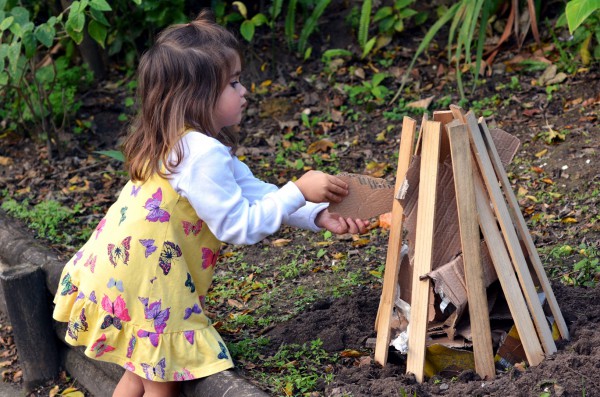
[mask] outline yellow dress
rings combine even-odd
[[[85,354],[91,358],[115,363],[141,376],[154,381],[180,381],[203,377],[231,368],[233,364],[226,346],[204,312],[204,299],[212,279],[220,243],[197,215],[187,200],[176,193],[167,180],[156,176],[142,184],[127,183],[116,202],[112,205],[87,242],[64,267],[55,299],[54,319],[69,323],[65,340],[70,344],[86,346]]]

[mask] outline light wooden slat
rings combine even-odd
[[[418,382],[423,382],[424,370],[427,326],[430,290],[430,279],[423,276],[432,270],[432,254],[436,190],[441,133],[441,123],[433,121],[426,121],[423,133],[423,141],[418,198],[417,220],[411,302],[411,310],[408,347],[407,366],[407,371],[414,374]]]
[[[501,191],[478,125],[475,115],[471,111],[466,114],[465,118],[470,134],[471,141],[479,167],[484,179],[486,188],[490,195],[502,232],[516,271],[519,277],[520,284],[535,324],[541,344],[548,355],[555,353],[557,349],[535,288],[513,224]]]
[[[375,361],[383,366],[386,364],[390,339],[390,325],[396,289],[398,282],[398,272],[400,264],[400,255],[402,244],[403,222],[403,208],[399,200],[394,199],[392,207],[392,217],[389,237],[383,285],[376,325],[377,334],[375,354]],[[413,145],[416,127],[416,121],[408,117],[404,117],[403,121],[395,186],[395,192],[399,191],[401,186],[404,181],[412,157]]]
[[[417,141],[415,147],[414,154],[416,155],[420,155],[421,151],[421,144],[423,132],[424,124],[425,126],[426,121],[428,121],[429,117],[427,113],[424,113],[422,117],[422,118],[419,130],[417,137]]]
[[[546,296],[550,308],[562,338],[567,340],[570,338],[568,329],[553,291],[539,256],[520,209],[518,202],[509,182],[506,172],[503,167],[497,150],[493,142],[491,134],[484,120],[481,117],[479,121],[480,128],[483,134],[485,144],[491,159],[495,171],[501,182],[505,196],[508,200],[510,212],[515,223],[519,234],[524,242],[531,261],[542,288]]]
[[[526,355],[528,363],[532,366],[538,365],[544,358],[544,353],[537,335],[524,298],[520,288],[501,234],[499,230],[487,195],[480,175],[474,172],[474,181],[476,204],[481,229],[506,300]]]
[[[433,120],[441,122],[442,126],[442,132],[440,146],[440,155],[439,160],[442,164],[450,154],[450,144],[446,125],[454,120],[453,114],[451,110],[447,110],[443,111],[433,111]]]
[[[481,262],[479,225],[477,216],[470,145],[466,125],[456,120],[446,125],[451,153],[457,204],[466,285],[476,373],[483,378],[491,379],[495,378],[495,369],[486,288],[484,284],[483,270]]]

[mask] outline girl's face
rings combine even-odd
[[[234,68],[229,82],[221,94],[217,102],[215,109],[215,114],[216,130],[218,131],[225,127],[227,127],[239,124],[241,121],[243,111],[246,106],[246,100],[244,97],[247,91],[245,87],[239,82],[241,71],[241,65],[239,57],[236,55],[234,64]]]

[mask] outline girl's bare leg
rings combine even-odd
[[[123,375],[116,387],[113,393],[113,397],[144,397],[144,386],[142,382],[142,378],[132,372],[125,370]]]
[[[159,382],[151,381],[143,378],[139,378],[142,380],[143,386],[145,391],[143,397],[178,397],[179,395],[181,382]]]

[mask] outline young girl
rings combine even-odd
[[[256,179],[248,168],[233,155],[239,136],[229,127],[239,124],[246,104],[246,90],[239,80],[241,69],[240,49],[234,36],[203,13],[190,24],[172,26],[161,33],[155,45],[141,58],[138,73],[138,96],[141,108],[124,146],[131,178],[87,242],[65,266],[55,300],[54,319],[68,323],[67,343],[85,346],[88,357],[119,364],[127,369],[114,392],[113,396],[177,396],[180,381],[204,377],[234,366],[229,352],[204,312],[204,300],[212,278],[221,243],[252,244],[277,231],[283,223],[316,231],[325,228],[335,233],[364,232],[368,222],[357,219],[345,219],[328,211],[326,202],[339,202],[347,193],[347,185],[339,179],[321,172],[309,171],[296,181],[279,188]]]

